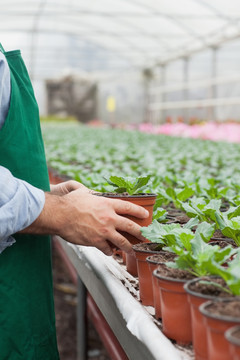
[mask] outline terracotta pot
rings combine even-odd
[[[225,304],[233,301],[240,304],[240,299],[222,299],[220,300],[208,301],[199,306],[199,310],[203,315],[206,328],[207,339],[208,355],[208,360],[232,360],[228,342],[225,337],[224,334],[229,328],[237,324],[240,324],[240,317],[236,317],[224,315],[216,314],[211,311],[217,303],[225,303]]]
[[[231,356],[231,360],[239,360],[240,358],[240,325],[229,328],[225,333],[225,337],[227,340],[229,344],[229,349]]]
[[[165,256],[164,255],[168,254],[168,259],[167,257],[166,261],[170,261],[173,260],[176,255],[172,253],[165,251],[159,251],[159,253],[155,255],[149,256],[146,259],[146,260],[148,264],[149,270],[151,274],[152,287],[153,297],[153,305],[155,309],[155,318],[160,320],[161,316],[161,308],[160,293],[158,288],[158,284],[156,276],[154,276],[154,270],[156,270],[159,264],[164,262],[163,257]]]
[[[208,360],[207,347],[207,338],[205,325],[204,318],[202,314],[199,310],[199,306],[203,303],[209,300],[217,299],[217,297],[213,295],[205,295],[199,292],[191,290],[191,286],[197,283],[203,279],[198,278],[188,281],[184,286],[184,288],[187,293],[189,303],[190,303],[191,318],[192,330],[192,336],[193,346],[195,354],[195,360]],[[211,277],[212,281],[217,277]]]
[[[65,181],[70,180],[72,179],[66,175],[60,175],[56,170],[49,168],[48,169],[49,180],[50,184],[58,184]]]
[[[137,269],[137,264],[135,254],[132,250],[130,253],[127,253],[125,254],[126,258],[126,266],[127,270],[132,276],[136,277],[138,276]]]
[[[126,264],[126,254],[123,250],[122,252],[122,256],[123,264]]]
[[[190,308],[187,298],[187,294],[184,289],[184,285],[187,280],[171,278],[159,275],[158,269],[154,270],[154,274],[157,278],[160,295],[162,318],[163,333],[171,339],[176,340],[177,344],[186,345],[191,343],[192,339],[191,321]],[[165,266],[163,263],[159,266]]]
[[[152,221],[153,209],[156,199],[157,194],[142,194],[130,196],[126,196],[119,194],[113,194],[111,197],[111,194],[102,194],[109,198],[119,199],[124,201],[128,201],[143,207],[148,210],[149,214],[148,218],[142,219],[135,217],[127,215],[122,215],[128,218],[140,225],[141,227],[150,225]],[[130,253],[126,253],[126,264],[127,270],[130,274],[134,276],[138,276],[137,269],[137,264],[135,254],[133,251]],[[121,232],[128,240],[132,245],[136,244],[141,242],[132,235],[126,232]]]
[[[133,251],[134,251],[137,263],[137,269],[139,281],[139,285],[140,299],[143,305],[149,306],[153,306],[154,305],[153,301],[152,276],[150,269],[146,260],[147,257],[151,254],[155,254],[159,253],[160,249],[158,250],[154,250],[154,248],[158,248],[159,244],[149,243],[144,244],[146,248],[145,250],[141,248],[143,244],[142,244],[141,243],[133,245]]]
[[[123,256],[123,251],[119,249],[115,248],[113,250],[113,255],[115,255],[117,257],[122,258]]]
[[[58,184],[58,183],[62,182],[61,178],[53,174],[53,172],[49,170],[48,172],[49,178],[50,185],[51,184]]]

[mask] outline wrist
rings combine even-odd
[[[35,221],[28,227],[21,231],[21,233],[44,234],[52,235],[57,234],[55,235],[60,235],[61,229],[65,226],[67,219],[66,205],[67,202],[64,196],[53,195],[49,193],[45,193],[45,203],[42,211]]]

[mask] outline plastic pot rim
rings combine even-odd
[[[240,330],[240,325],[235,325],[237,326],[234,326],[225,331],[225,338],[232,344],[240,347],[240,339],[238,339],[233,335],[234,333],[235,332]]]
[[[155,269],[153,272],[153,275],[158,279],[178,283],[186,283],[188,280],[173,278],[159,275],[157,272],[159,270]],[[167,264],[160,262],[162,263],[158,263],[159,265],[163,264],[165,265]]]
[[[146,244],[148,245],[157,244],[159,243],[147,242],[149,243],[145,242],[140,242],[142,243],[134,244],[132,247],[133,250],[137,252],[141,252],[139,253],[143,252],[146,253],[155,254],[161,251],[162,250],[157,251],[159,250],[144,250],[138,249],[138,245]]]
[[[159,256],[162,251],[163,253],[166,251],[162,250],[161,250],[156,253],[158,254],[154,254],[147,257],[146,260],[149,264],[160,264],[164,262],[160,261],[161,262],[158,261],[154,261],[149,258],[151,257],[159,254]]]
[[[240,317],[237,318],[235,317],[224,315],[220,315],[214,314],[208,311],[207,308],[208,307],[216,302],[227,302],[234,301],[238,300],[240,303],[240,297],[230,297],[232,298],[225,299],[219,298],[221,299],[210,300],[206,302],[205,302],[199,306],[199,310],[201,313],[203,315],[209,318],[217,320],[222,321],[222,320],[228,322],[233,322],[240,325]]]
[[[184,285],[184,290],[189,294],[196,297],[204,299],[211,300],[217,299],[220,297],[212,295],[206,295],[199,292],[194,291],[190,289],[189,290],[189,285],[193,283],[195,283],[202,280],[202,278],[200,277],[193,279],[187,281]],[[220,278],[219,276],[212,276],[211,278],[213,279]]]
[[[140,198],[144,199],[144,198],[148,199],[151,198],[155,199],[157,196],[157,194],[153,193],[144,193],[129,195],[123,195],[120,193],[99,193],[101,192],[97,193],[98,192],[94,193],[93,194],[93,195],[102,196],[112,198],[117,198],[115,199],[122,198],[127,199]]]

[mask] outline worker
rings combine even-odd
[[[96,247],[107,255],[112,255],[111,244],[127,252],[131,251],[131,245],[121,233],[126,231],[142,240],[140,226],[122,215],[130,215],[145,219],[149,213],[141,207],[124,201],[93,195],[89,189],[77,182],[71,181],[50,187],[39,120],[39,112],[30,79],[19,50],[6,52],[0,44],[0,360],[59,360],[56,337],[53,295],[50,241],[49,235],[57,234],[67,241],[76,244]]]

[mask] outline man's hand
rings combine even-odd
[[[65,195],[72,191],[79,189],[81,189],[82,192],[91,193],[94,191],[92,190],[91,190],[79,182],[78,181],[71,180],[57,184],[50,184],[50,192],[52,195],[56,195],[61,196]]]
[[[55,234],[70,242],[78,245],[93,246],[99,249],[107,255],[112,255],[112,250],[109,242],[115,246],[127,252],[131,251],[131,245],[128,241],[119,231],[129,233],[141,240],[145,240],[140,232],[140,226],[131,220],[120,215],[129,215],[140,218],[147,218],[149,214],[143,207],[124,201],[117,199],[110,199],[85,192],[81,187],[76,190],[69,192],[63,196],[58,196],[45,193],[46,199],[44,209],[34,223],[21,232],[27,233],[44,234]]]

